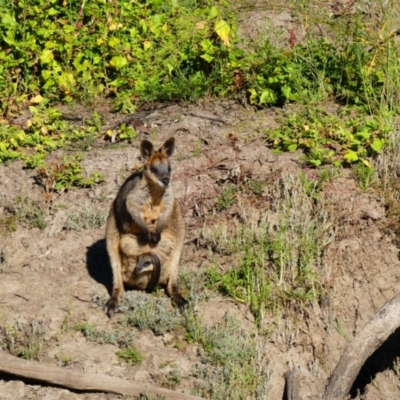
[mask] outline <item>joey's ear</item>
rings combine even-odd
[[[148,160],[155,152],[154,146],[153,145],[150,141],[144,140],[143,139],[140,145],[140,150],[142,157],[146,160]]]
[[[166,141],[160,149],[159,152],[160,152],[168,157],[170,157],[173,155],[175,147],[175,139],[173,136]]]

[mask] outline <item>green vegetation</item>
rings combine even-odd
[[[46,192],[63,191],[68,189],[73,186],[80,187],[90,187],[102,181],[104,177],[100,173],[94,172],[87,178],[84,177],[81,165],[82,157],[78,155],[73,156],[65,156],[60,163],[55,161],[48,164],[42,165],[38,170],[37,178],[39,182],[44,188]]]
[[[327,246],[335,235],[336,225],[323,197],[318,196],[318,183],[311,189],[310,184],[313,180],[284,173],[278,181],[266,189],[271,202],[270,209],[261,212],[249,207],[247,215],[243,209],[244,224],[239,220],[227,221],[203,227],[202,237],[205,242],[214,252],[214,261],[218,253],[236,255],[237,262],[223,271],[217,267],[215,261],[208,270],[208,282],[209,288],[218,290],[222,293],[248,305],[255,316],[257,324],[261,327],[265,312],[289,312],[288,304],[304,307],[311,302],[321,300],[325,295],[330,284],[330,277],[323,267],[323,259]]]
[[[198,321],[192,319],[188,326],[188,340],[193,340],[201,345],[200,356],[202,363],[197,365],[195,376],[200,380],[197,385],[197,394],[204,398],[223,399],[238,399],[253,395],[257,398],[264,398],[267,392],[268,384],[267,374],[262,365],[262,361],[257,356],[257,341],[248,330],[242,327],[238,321],[227,313],[221,322],[212,327],[207,326]]]
[[[9,325],[5,322],[0,325],[0,347],[15,356],[30,360],[39,360],[41,352],[47,340],[46,334],[47,330],[47,324],[43,321],[37,322],[33,321],[27,324],[18,321],[13,325]]]
[[[178,310],[171,309],[170,304],[170,300],[164,296],[156,299],[141,292],[128,292],[125,296],[120,308],[122,311],[129,310],[123,320],[123,325],[128,325],[133,326],[141,330],[148,329],[152,330],[156,335],[160,335],[170,331],[178,327],[181,322],[181,316]]]
[[[363,164],[356,164],[353,170],[353,174],[357,181],[361,189],[366,190],[373,184],[376,172],[374,168],[367,166]]]
[[[296,102],[308,105],[331,99],[341,106],[348,105],[336,116],[306,111],[290,118],[281,129],[268,133],[268,140],[279,150],[305,149],[310,163],[316,166],[326,163],[363,160],[381,151],[390,128],[389,111],[396,111],[400,88],[399,60],[395,39],[396,26],[389,5],[377,3],[371,6],[381,16],[374,23],[366,18],[362,6],[338,18],[332,18],[327,7],[314,7],[313,2],[290,4],[291,12],[307,24],[318,23],[321,30],[318,35],[311,31],[300,40],[294,36],[285,41],[267,31],[251,42],[238,34],[236,19],[243,9],[250,7],[240,3],[233,5],[213,0],[195,1],[152,1],[134,2],[123,0],[116,5],[102,0],[82,4],[70,2],[59,3],[54,0],[4,1],[0,3],[1,16],[0,25],[0,90],[0,108],[4,118],[0,125],[0,161],[22,158],[32,167],[42,164],[45,153],[80,142],[86,147],[101,132],[102,119],[96,113],[86,126],[75,128],[62,119],[56,103],[92,102],[98,96],[111,98],[115,111],[131,112],[143,101],[195,100],[206,95],[243,97],[256,106],[281,105],[288,102]],[[14,127],[7,121],[29,105],[30,116],[24,128]],[[123,140],[135,138],[136,132],[122,124],[116,132],[109,131],[105,134]],[[193,154],[198,154],[201,149],[196,147]]]
[[[85,338],[89,341],[94,341],[97,339],[98,335],[97,329],[95,325],[87,322],[85,321],[86,322],[82,322],[75,324],[74,329],[82,333]]]
[[[96,128],[90,125],[81,129],[74,128],[65,121],[61,119],[61,113],[57,108],[45,106],[48,101],[41,99],[42,105],[36,106],[28,106],[32,117],[26,121],[26,125],[23,129],[15,127],[0,121],[0,162],[4,162],[21,158],[25,161],[28,167],[33,168],[42,165],[46,154],[60,148],[67,148],[72,146],[76,143],[82,143],[83,149],[87,149],[90,141],[97,132]]]
[[[137,351],[135,347],[131,347],[118,351],[117,354],[118,358],[124,361],[130,363],[133,367],[133,365],[140,364],[143,360],[143,356]]]
[[[217,207],[218,211],[222,211],[227,209],[234,203],[235,199],[235,193],[236,189],[232,184],[228,183],[223,189],[218,199],[217,200]]]
[[[86,206],[84,211],[77,213],[73,213],[68,216],[67,223],[67,229],[73,230],[75,231],[79,231],[87,229],[98,229],[102,227],[105,223],[107,218],[107,213],[101,211],[97,212],[90,207],[91,206]]]
[[[223,399],[228,398],[237,399],[257,393],[262,397],[267,392],[268,380],[263,357],[256,356],[260,346],[258,339],[255,335],[254,327],[244,328],[239,321],[229,314],[225,315],[220,323],[210,326],[204,323],[194,310],[200,303],[204,301],[204,297],[199,298],[200,287],[204,287],[204,274],[194,274],[194,278],[187,273],[181,278],[181,283],[188,292],[195,294],[195,298],[190,296],[191,306],[185,313],[180,313],[171,307],[171,301],[165,297],[159,298],[140,292],[134,291],[125,293],[120,309],[123,314],[119,324],[122,330],[136,328],[140,330],[151,329],[157,335],[170,332],[171,341],[166,344],[182,350],[182,341],[199,344],[200,362],[192,373],[196,378],[196,394],[208,398]],[[174,388],[179,384],[182,378],[180,370],[174,364],[168,374],[162,373],[155,374],[154,378],[161,385],[165,387]],[[117,353],[119,357],[136,363],[137,350],[132,345]],[[104,305],[106,299],[100,299],[99,304]],[[162,368],[168,366],[169,362],[159,367]]]
[[[266,137],[268,142],[278,151],[293,151],[299,149],[304,150],[307,163],[318,167],[324,164],[330,164],[339,165],[343,163],[352,163],[360,160],[368,167],[372,167],[367,158],[381,153],[387,136],[391,129],[388,119],[378,115],[367,118],[360,109],[342,107],[337,115],[329,114],[325,111],[312,109],[307,110],[298,114],[293,114],[283,119],[281,128],[267,131]]]
[[[41,202],[33,200],[27,197],[18,196],[13,199],[8,199],[5,197],[0,197],[0,206],[2,209],[2,215],[0,219],[0,236],[8,232],[13,232],[17,230],[18,224],[29,228],[35,228],[44,229],[47,227],[47,223],[45,219],[48,213],[48,207],[45,202]]]

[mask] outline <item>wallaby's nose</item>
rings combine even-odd
[[[162,182],[165,186],[168,186],[170,182],[170,178],[164,178],[163,177]]]

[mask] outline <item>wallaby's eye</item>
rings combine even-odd
[[[152,173],[157,173],[157,171],[158,171],[156,167],[151,167],[151,169],[150,169]]]
[[[168,170],[170,173],[172,169],[170,165],[168,166]]]

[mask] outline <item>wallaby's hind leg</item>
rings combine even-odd
[[[178,290],[178,285],[174,284],[175,285],[167,286],[167,292],[171,297],[173,301],[182,312],[188,304],[188,301],[180,294]]]
[[[106,311],[109,318],[112,318],[119,304],[121,299],[124,292],[124,288],[123,283],[122,276],[121,259],[119,249],[119,234],[116,226],[114,217],[111,211],[108,221],[106,231],[106,240],[107,250],[109,257],[112,270],[113,282],[113,287],[111,296],[106,305]]]
[[[174,249],[173,253],[172,253],[170,258],[167,263],[170,265],[166,265],[166,269],[171,271],[170,276],[166,288],[167,294],[171,297],[173,301],[181,311],[187,306],[188,302],[179,292],[178,287],[178,281],[179,263],[182,249],[180,245],[178,248]]]
[[[114,290],[111,297],[110,298],[107,302],[106,305],[106,312],[109,318],[112,318],[119,305],[122,294],[120,290]]]

